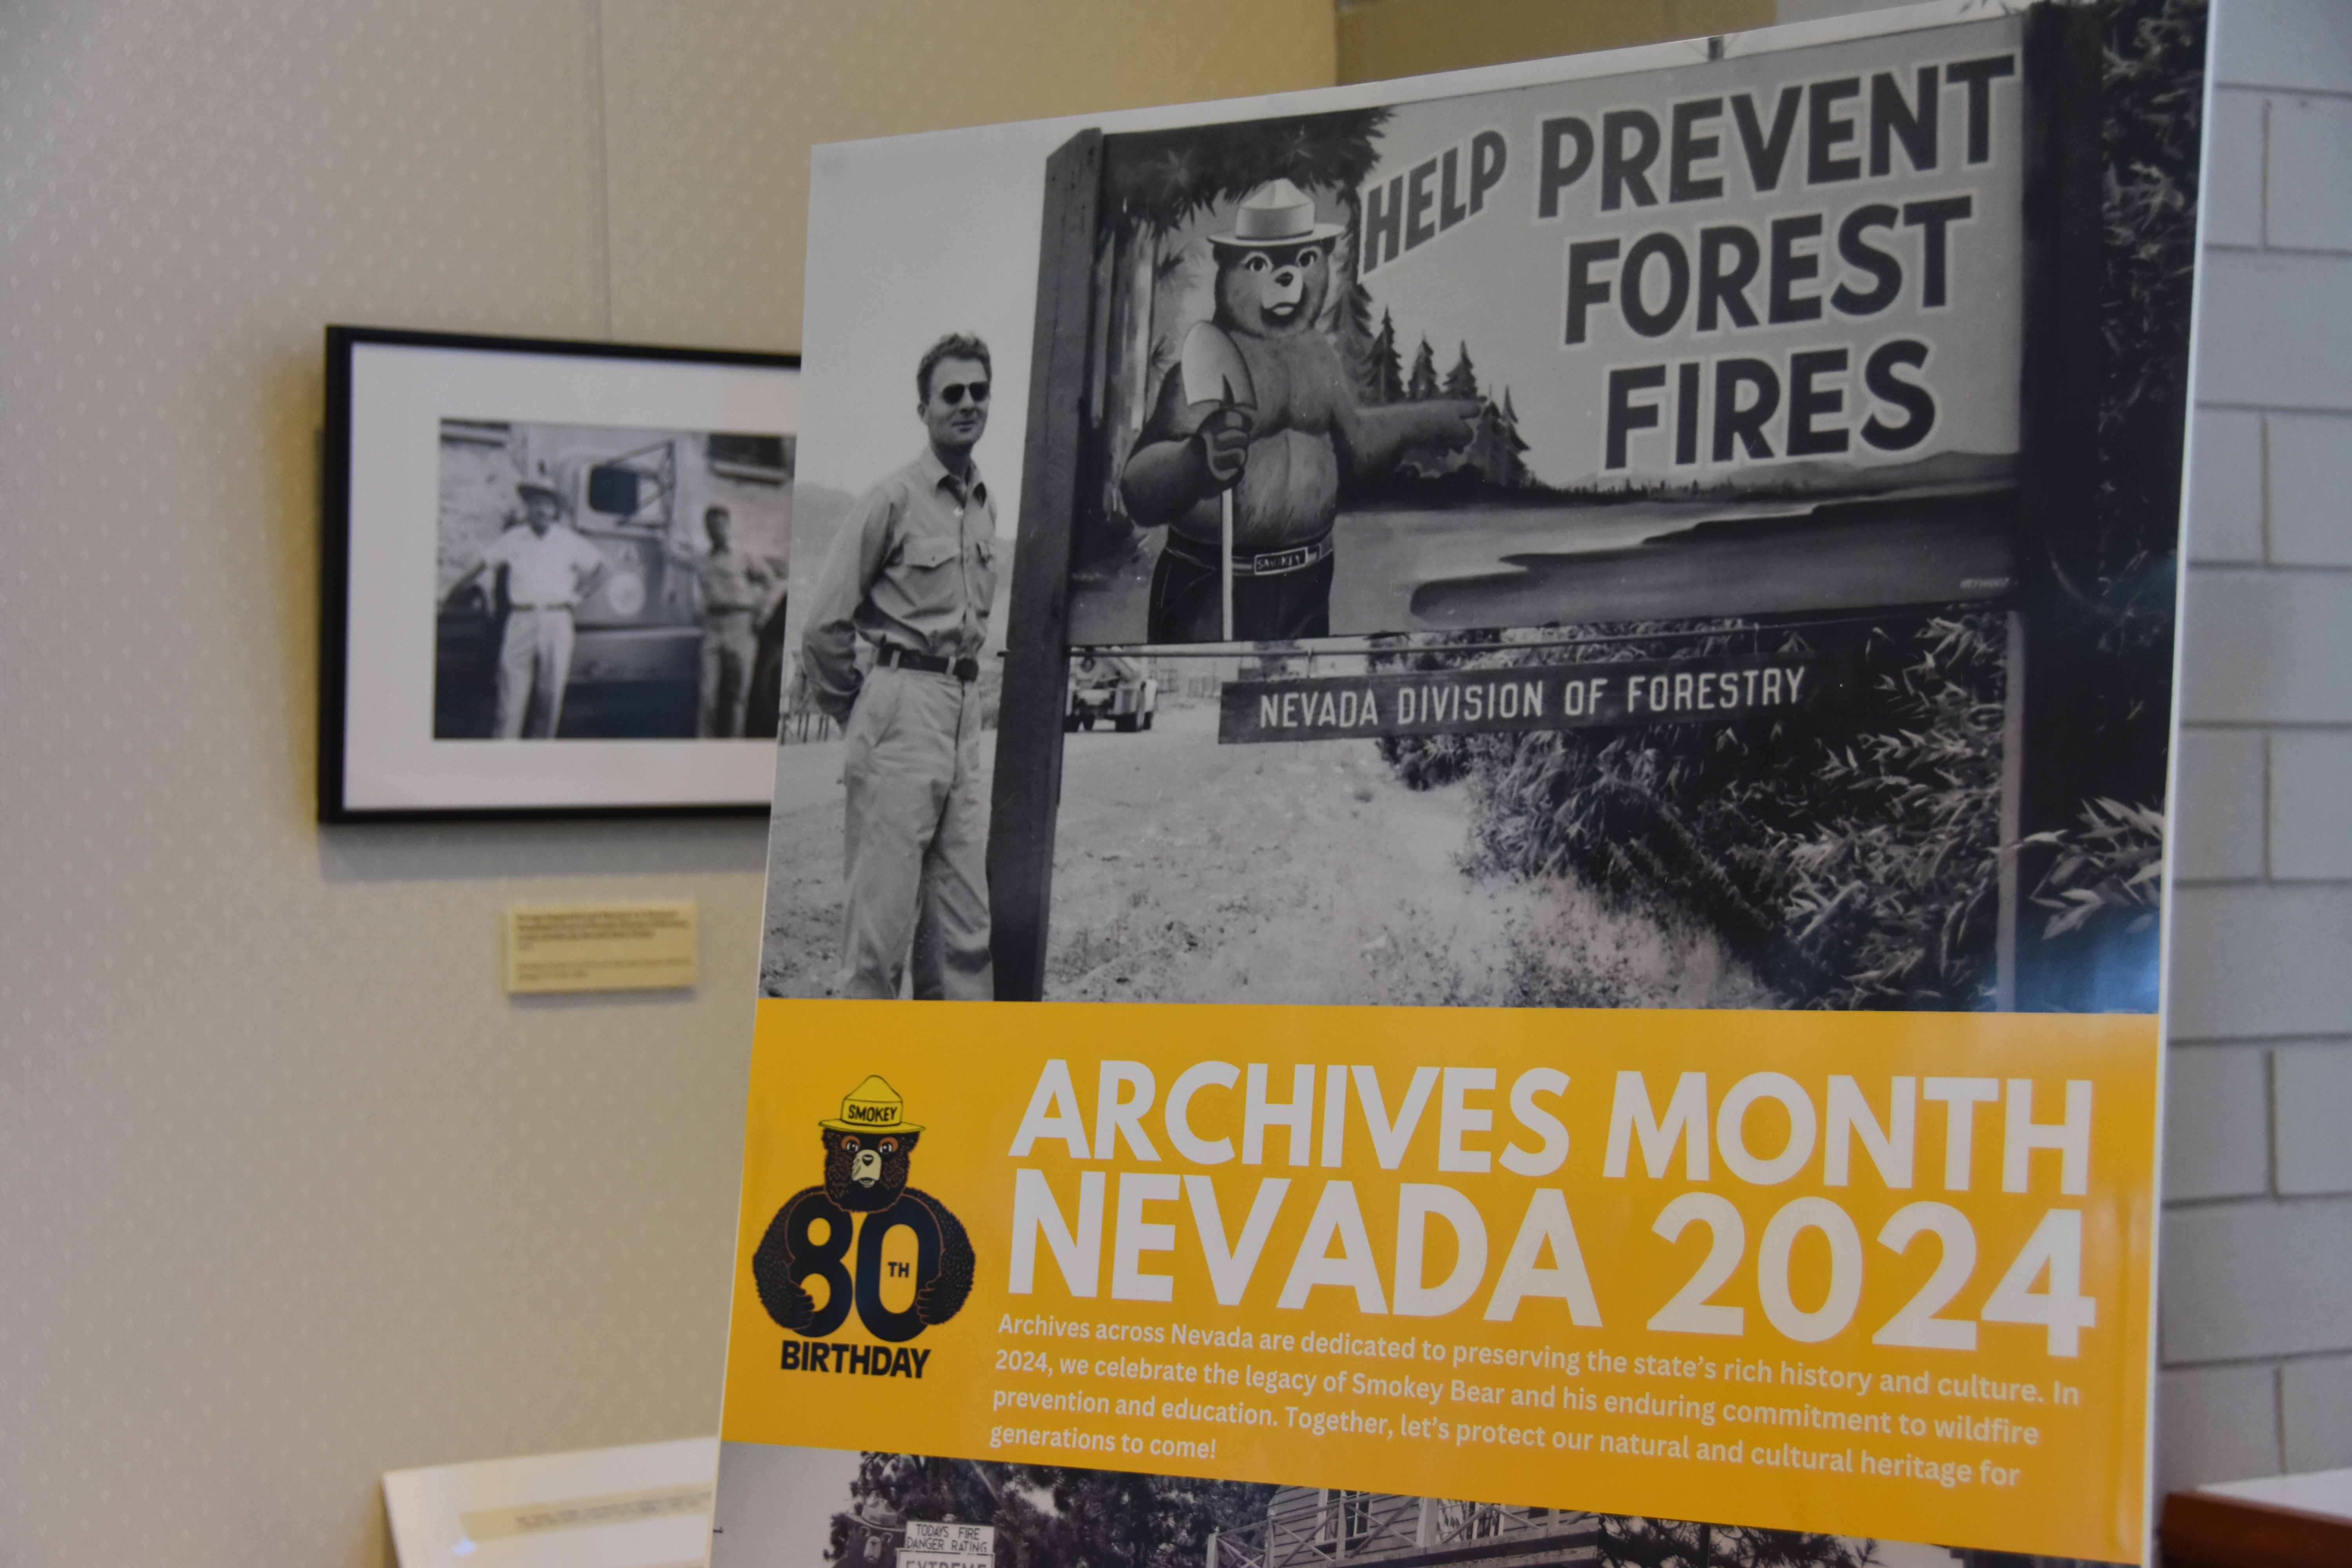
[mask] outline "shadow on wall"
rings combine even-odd
[[[320,826],[318,833],[320,879],[330,884],[476,881],[526,878],[734,873],[759,875],[766,863],[767,822],[763,815],[736,817],[689,819],[593,819]]]

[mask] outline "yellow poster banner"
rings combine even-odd
[[[2125,1016],[854,1003],[766,1000],[759,1004],[722,1436],[728,1440],[1174,1474],[1696,1519],[2101,1560],[2139,1560],[2144,1545],[2159,1036],[2155,1017]]]

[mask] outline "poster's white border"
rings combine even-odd
[[[354,813],[656,807],[765,806],[772,793],[774,747],[771,741],[586,741],[530,744],[434,739],[433,721],[440,420],[451,417],[696,431],[797,434],[800,423],[799,372],[791,368],[362,342],[352,343],[342,808]]]

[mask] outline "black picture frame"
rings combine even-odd
[[[784,678],[782,628],[798,419],[799,355],[329,325],[322,444],[318,808],[320,822],[765,815],[771,800],[775,694]],[[701,584],[715,507],[730,512],[742,591],[761,595],[751,610],[713,612]],[[519,527],[572,540],[506,565],[484,558],[490,542]],[[571,603],[530,605],[511,591],[516,572],[570,585]],[[552,497],[557,515],[540,531],[525,486]]]

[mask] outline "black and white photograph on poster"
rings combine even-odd
[[[783,637],[800,416],[796,356],[332,327],[327,330],[327,421],[323,444],[320,810],[323,821],[557,813],[764,811],[784,681]]]
[[[680,432],[450,418],[442,420],[434,732],[437,739],[721,739],[773,736],[780,702],[793,437],[779,434]]]
[[[891,268],[883,243],[822,215],[920,207],[952,178],[1010,210],[971,224],[994,262],[929,279],[929,298],[1039,352],[1025,374],[998,371],[984,464],[1004,540],[984,679],[992,984],[999,998],[1455,1005],[2090,1010],[2155,1008],[2204,12],[2179,0],[2069,7],[1939,5],[1551,65],[1559,79],[1461,78],[1453,95],[1180,123],[1159,112],[848,149],[813,190],[812,299],[830,266],[845,298]],[[787,746],[778,776],[762,994],[845,994],[844,805]],[[1002,275],[1016,254],[1035,302],[1028,321],[1003,321]],[[872,420],[902,397],[870,369]],[[1003,465],[1026,455],[1017,504]]]
[[[2000,1553],[1785,1530],[1160,1474],[722,1442],[710,1568],[793,1563],[854,1568],[1990,1568],[2017,1560]],[[1029,1446],[1087,1436],[1050,1416],[1006,1432]],[[1210,1431],[1176,1409],[1198,1402],[1146,1395],[1130,1402],[1150,1417],[1165,1405],[1181,1430]],[[2042,1557],[2046,1568],[2073,1568],[2071,1562]]]

